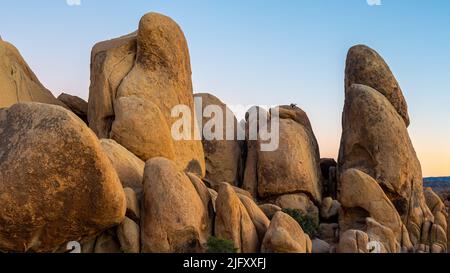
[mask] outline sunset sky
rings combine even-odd
[[[382,0],[380,5],[369,5],[367,0],[161,0],[118,1],[114,0],[81,0],[80,5],[68,5],[67,0],[38,1],[34,0],[3,0],[0,5],[0,36],[15,45],[45,86],[57,95],[63,91],[88,99],[90,50],[95,43],[129,33],[135,30],[142,15],[150,11],[160,12],[171,17],[179,23],[186,35],[190,49],[195,92],[211,92],[230,105],[272,105],[296,103],[308,113],[320,145],[322,157],[337,157],[341,131],[341,116],[344,100],[344,70],[347,50],[354,44],[365,44],[377,50],[385,59],[398,79],[408,103],[412,122],[409,131],[422,165],[425,176],[450,176],[450,51],[450,1],[434,0]]]

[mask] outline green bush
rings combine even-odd
[[[308,234],[311,239],[316,238],[318,235],[319,225],[316,220],[312,217],[308,215],[304,215],[300,210],[296,209],[283,209],[283,212],[289,215],[295,220],[299,223],[305,233]]]
[[[234,247],[234,243],[230,240],[222,239],[212,236],[208,239],[207,244],[207,253],[236,253],[237,251],[238,250]]]

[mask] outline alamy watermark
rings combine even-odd
[[[260,150],[266,152],[277,151],[280,139],[279,132],[279,107],[270,108],[270,111],[266,111],[264,107],[250,107],[251,110],[246,112],[246,122],[236,122],[234,113],[231,108],[241,111],[246,106],[233,106],[225,107],[217,105],[209,105],[202,109],[203,102],[201,97],[196,97],[194,100],[195,107],[194,114],[189,106],[185,105],[178,105],[172,108],[170,116],[176,120],[172,125],[171,130],[172,137],[175,141],[190,140],[245,140],[258,141],[260,144]],[[205,118],[206,122],[203,122]]]

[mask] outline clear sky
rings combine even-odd
[[[141,16],[150,11],[164,13],[177,21],[185,32],[190,48],[195,92],[211,92],[229,104],[257,104],[268,105],[296,103],[308,113],[317,136],[323,157],[337,157],[341,130],[341,116],[344,100],[344,65],[348,48],[356,44],[366,44],[375,49],[385,58],[399,81],[409,105],[412,123],[409,130],[426,177],[450,175],[450,30],[450,1],[438,0],[381,0],[381,5],[369,5],[367,0],[131,0],[81,0],[80,6],[69,6],[65,0],[2,0],[0,4],[0,36],[17,46],[27,61],[43,83],[57,95],[63,91],[88,99],[90,50],[95,43],[134,31]]]

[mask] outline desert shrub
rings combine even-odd
[[[234,247],[234,243],[230,240],[218,238],[214,236],[210,236],[207,242],[207,253],[236,253],[237,249]]]
[[[283,212],[289,215],[295,220],[299,223],[305,233],[308,234],[311,239],[316,238],[318,235],[319,225],[316,220],[312,217],[308,215],[303,214],[300,210],[296,209],[283,209]]]

